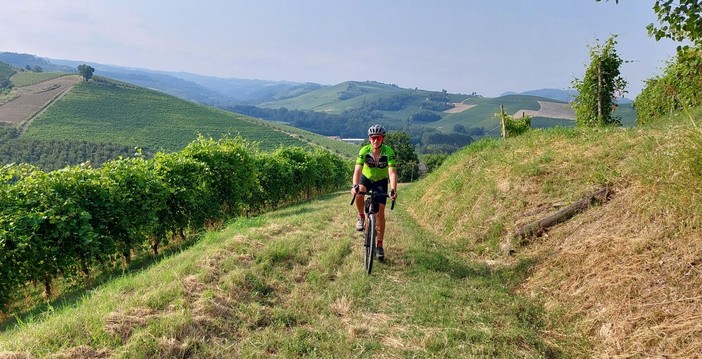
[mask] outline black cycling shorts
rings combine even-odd
[[[366,187],[366,191],[369,192],[372,190],[375,191],[379,191],[384,193],[388,193],[388,185],[389,181],[388,178],[383,179],[375,182],[367,178],[363,175],[361,175],[360,184]],[[381,197],[383,198],[378,198],[378,202],[385,205],[387,201],[387,197]]]

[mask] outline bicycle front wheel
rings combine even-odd
[[[367,274],[371,274],[374,259],[376,250],[376,219],[375,214],[369,214],[367,220],[367,225],[365,229],[364,252],[364,267]]]

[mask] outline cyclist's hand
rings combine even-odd
[[[351,192],[352,195],[356,195],[359,191],[359,187],[360,186],[356,185],[352,187]]]
[[[390,194],[390,198],[394,201],[396,200],[397,196],[397,191],[393,189],[394,190],[391,190]]]

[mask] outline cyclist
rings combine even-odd
[[[363,231],[365,216],[363,208],[363,196],[357,192],[378,191],[390,194],[390,198],[394,200],[397,198],[397,174],[395,164],[395,153],[391,148],[383,143],[387,131],[382,125],[376,124],[367,129],[370,143],[360,149],[355,165],[353,176],[353,187],[351,191],[356,197],[355,201],[358,212],[358,218],[355,230]],[[377,255],[380,260],[384,258],[383,242],[385,226],[385,207],[387,198],[382,198],[377,215]],[[390,185],[390,192],[387,191]]]

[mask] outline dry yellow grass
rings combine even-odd
[[[507,265],[514,260],[503,251],[505,245],[515,249],[517,258],[532,258],[537,261],[530,276],[520,287],[520,294],[543,299],[548,311],[561,313],[564,324],[571,323],[592,344],[589,357],[702,357],[702,246],[702,212],[699,205],[702,194],[702,154],[702,135],[697,129],[671,125],[662,129],[573,130],[562,133],[536,132],[501,143],[496,142],[482,150],[466,151],[453,157],[422,186],[413,187],[411,196],[424,205],[413,206],[410,212],[426,228],[448,240],[464,243],[467,257],[479,257]],[[603,185],[610,185],[615,195],[609,202],[589,209],[568,221],[549,230],[545,236],[520,244],[512,237],[517,226],[542,218]]]

